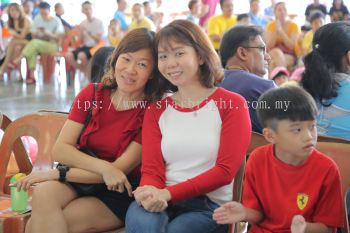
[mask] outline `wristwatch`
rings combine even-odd
[[[58,164],[56,168],[59,172],[59,177],[58,181],[61,182],[66,182],[66,174],[69,170],[71,168],[65,165],[59,164],[59,166]]]

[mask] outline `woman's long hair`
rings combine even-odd
[[[317,100],[324,106],[330,106],[329,99],[337,96],[337,92],[339,85],[338,81],[334,78],[336,73],[348,73],[348,67],[343,61],[345,56],[350,49],[350,24],[345,22],[338,22],[325,25],[319,28],[315,33],[312,44],[314,50],[304,57],[305,70],[301,82],[302,86]]]

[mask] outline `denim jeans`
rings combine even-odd
[[[154,213],[146,211],[135,202],[130,205],[126,217],[126,233],[201,233],[228,233],[228,225],[218,225],[212,218],[213,211],[220,206],[205,196],[201,196],[171,205],[165,211],[158,213]]]

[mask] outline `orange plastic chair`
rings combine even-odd
[[[13,153],[11,153],[10,159],[7,168],[4,185],[4,193],[10,194],[10,190],[8,186],[11,176],[18,172],[19,168],[17,164],[17,161],[24,161],[24,163],[30,163],[30,162],[27,156],[25,148],[21,140],[22,139],[18,139],[14,142],[13,149]],[[8,126],[12,121],[4,114],[0,113],[0,130],[5,131]],[[22,166],[23,162],[21,165],[21,170],[23,171],[27,168],[24,166]]]
[[[349,228],[350,230],[349,223],[347,218],[346,199],[346,193],[347,191],[350,187],[350,167],[349,169],[350,163],[350,144],[343,143],[329,142],[319,142],[317,146],[317,149],[328,156],[334,160],[337,165],[339,169],[341,178],[342,186],[342,192],[344,200],[344,227],[340,230],[342,230],[342,233],[349,233]]]
[[[26,136],[31,136],[35,138],[38,144],[38,153],[36,161],[34,165],[32,165],[25,151],[24,154],[15,153],[16,160],[19,168],[19,172],[29,174],[32,169],[47,169],[52,167],[51,152],[52,148],[61,129],[68,116],[65,114],[46,112],[40,112],[26,115],[18,119],[7,125],[0,147],[0,210],[6,209],[10,207],[10,199],[9,195],[5,193],[6,173],[11,153],[16,147],[16,142],[21,142],[19,137]],[[25,225],[31,213],[21,214],[19,215],[12,212],[5,211],[5,213],[1,211],[0,214],[0,232],[9,233],[23,233],[25,229]]]

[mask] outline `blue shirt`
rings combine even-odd
[[[224,76],[224,80],[218,85],[230,91],[235,92],[241,95],[246,99],[249,110],[252,126],[253,131],[261,133],[262,131],[262,127],[258,120],[256,113],[257,103],[258,98],[266,91],[272,88],[276,88],[275,84],[272,80],[268,80],[246,71],[240,70],[225,70]]]
[[[273,17],[274,15],[274,10],[272,6],[270,6],[264,9],[264,15],[267,16]]]
[[[264,29],[266,27],[267,23],[267,21],[263,16],[259,15],[255,15],[250,12],[249,14],[248,12],[248,14],[250,18],[250,22],[255,25],[262,27]]]
[[[125,15],[122,11],[117,10],[114,15],[114,19],[118,21],[120,24],[121,28],[123,31],[127,30],[129,25],[128,24],[126,20]]]
[[[323,135],[337,137],[346,139],[350,141],[350,77],[349,77],[338,82],[340,85],[337,91],[338,96],[328,101],[332,104],[328,108],[318,103],[319,110],[319,114],[317,120],[318,134]],[[341,75],[345,76],[345,74],[336,74]]]

